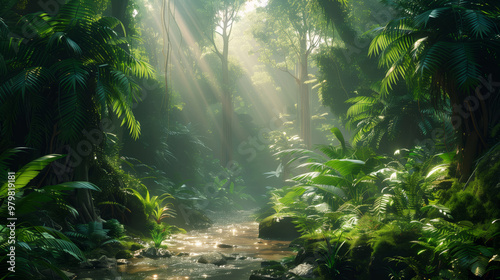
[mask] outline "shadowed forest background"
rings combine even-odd
[[[1,279],[71,279],[70,273],[102,256],[117,259],[132,259],[149,250],[154,258],[163,257],[171,239],[191,231],[209,228],[217,215],[251,210],[259,226],[259,239],[290,240],[291,257],[272,262],[262,261],[263,268],[251,271],[250,279],[499,279],[500,169],[500,2],[489,0],[110,0],[0,0],[0,212],[5,222],[0,223]],[[16,218],[14,229],[8,224]]]

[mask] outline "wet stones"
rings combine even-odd
[[[89,259],[87,260],[88,261],[80,262],[79,267],[84,269],[103,268],[109,268],[116,267],[117,263],[116,259],[114,258],[109,258],[104,255],[103,255],[98,259]]]
[[[278,220],[273,217],[268,217],[261,221],[259,225],[259,238],[267,239],[284,240],[293,240],[300,237],[300,233],[297,230],[294,223],[292,223],[293,219],[290,217],[285,217]]]
[[[128,265],[129,263],[130,262],[126,259],[118,259],[116,261],[118,266],[119,265]]]
[[[235,248],[238,246],[236,245],[222,244],[218,244],[217,247],[220,248]]]
[[[223,265],[227,263],[227,261],[226,257],[222,254],[218,252],[211,252],[213,253],[209,253],[201,255],[197,262],[207,264]]]
[[[116,259],[114,258],[109,258],[104,255],[102,256],[94,262],[91,263],[93,263],[95,268],[110,268],[116,266]]]
[[[314,278],[314,271],[315,267],[313,265],[305,263],[302,263],[297,266],[289,271],[295,275],[299,276],[303,278]]]
[[[307,263],[302,263],[294,267],[290,267],[279,262],[273,261],[265,261],[261,263],[261,269],[252,271],[252,273],[249,280],[289,280],[308,279],[312,279],[317,277],[315,271],[317,268],[315,265]]]
[[[150,247],[141,252],[141,255],[144,257],[155,259],[156,258],[166,257],[168,258],[172,256],[172,254],[167,250],[162,248],[158,248]]]

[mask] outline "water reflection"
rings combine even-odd
[[[94,280],[115,279],[132,280],[144,279],[153,280],[161,279],[176,280],[199,279],[236,280],[247,280],[252,270],[260,268],[261,260],[278,260],[292,254],[288,247],[289,242],[268,240],[262,240],[258,238],[258,223],[254,222],[249,218],[241,223],[234,222],[243,219],[239,217],[226,217],[218,221],[215,226],[204,230],[192,231],[185,234],[178,234],[165,243],[169,245],[169,250],[175,253],[189,253],[189,255],[154,260],[150,259],[132,259],[129,265],[106,271],[97,271],[89,270],[78,273],[78,279]],[[231,256],[235,260],[229,260],[226,265],[220,266],[209,264],[201,264],[197,262],[199,255],[216,251]]]

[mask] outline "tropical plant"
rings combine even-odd
[[[453,153],[444,153],[431,156],[426,155],[422,147],[418,146],[411,150],[398,150],[397,153],[404,153],[402,160],[394,160],[388,163],[381,169],[373,173],[379,175],[381,174],[386,178],[382,181],[388,185],[382,189],[380,196],[377,197],[373,205],[372,211],[380,218],[388,218],[389,212],[396,215],[392,218],[401,219],[406,219],[409,221],[421,219],[428,210],[435,209],[444,217],[451,218],[450,211],[444,206],[439,204],[435,195],[439,188],[439,184],[449,181],[446,177],[448,173],[448,169],[453,157]]]
[[[39,271],[43,269],[50,269],[64,279],[69,279],[54,262],[67,261],[68,256],[75,260],[80,261],[85,259],[83,253],[67,236],[56,229],[45,225],[48,224],[60,227],[54,220],[52,216],[47,215],[43,223],[41,219],[45,215],[40,215],[42,210],[53,215],[57,212],[61,212],[68,216],[76,217],[78,213],[74,208],[67,204],[64,199],[68,191],[85,188],[90,190],[99,191],[99,187],[87,182],[67,182],[56,185],[37,187],[33,181],[48,165],[65,156],[52,154],[44,156],[30,162],[19,169],[15,174],[13,182],[16,188],[9,188],[9,183],[6,175],[0,179],[1,186],[0,191],[0,216],[5,217],[14,217],[23,222],[15,225],[16,239],[16,277],[26,279],[40,277]],[[7,256],[12,243],[8,237],[11,236],[11,229],[3,225],[0,228],[0,250],[3,256]],[[8,167],[6,161],[14,155],[17,151],[3,152],[0,161],[0,168]],[[7,195],[14,198],[15,210],[12,210],[12,200],[7,199]],[[50,208],[54,211],[49,212]]]
[[[174,217],[175,215],[175,210],[172,209],[167,206],[161,206],[158,204],[157,203],[156,207],[150,215],[151,218],[158,224],[160,224],[163,219],[170,217]],[[166,204],[172,206],[174,205],[171,203]]]
[[[170,225],[164,223],[160,225],[158,223],[150,232],[154,245],[155,248],[159,248],[164,240],[166,240],[171,234],[172,233]]]
[[[336,227],[347,229],[352,228],[368,209],[370,205],[365,202],[377,189],[375,184],[376,176],[371,173],[376,163],[373,152],[367,148],[353,149],[346,143],[342,134],[338,128],[332,128],[331,133],[340,141],[340,146],[318,146],[318,152],[298,148],[283,150],[274,155],[283,158],[290,158],[284,164],[288,166],[295,162],[300,163],[295,167],[302,171],[307,168],[311,171],[297,175],[289,180],[295,185],[271,192],[271,203],[276,212],[273,216],[277,219],[287,216],[292,216],[300,232],[304,234],[315,234],[329,231]]]
[[[133,77],[146,78],[152,77],[152,68],[147,64],[137,60],[122,48],[127,41],[113,30],[122,26],[116,18],[103,16],[95,1],[83,0],[71,0],[60,7],[54,16],[43,12],[25,15],[17,21],[8,22],[8,26],[2,24],[2,29],[12,32],[1,32],[2,40],[0,51],[2,59],[0,81],[0,117],[2,141],[6,146],[25,145],[35,148],[42,154],[48,153],[70,147],[74,152],[86,135],[94,138],[84,147],[79,163],[72,162],[61,163],[59,170],[55,170],[51,176],[58,175],[59,179],[72,178],[88,182],[88,172],[91,159],[98,157],[104,136],[102,130],[114,129],[111,119],[115,116],[121,121],[121,125],[126,125],[133,138],[139,138],[140,126],[136,120],[132,111],[132,104],[139,101],[139,86]],[[86,222],[97,220],[91,193],[84,189],[80,189],[75,193],[80,222]],[[28,28],[32,36],[15,38],[13,34],[26,34]],[[107,122],[99,123],[108,117]]]
[[[283,131],[276,130],[269,133],[269,138],[271,143],[269,147],[274,156],[279,163],[278,168],[274,171],[264,173],[270,177],[281,177],[283,181],[289,179],[291,164],[294,161],[291,161],[291,154],[281,152],[288,150],[301,149],[305,148],[302,139],[297,135],[287,135],[287,132]]]
[[[34,178],[51,163],[66,156],[65,155],[52,154],[41,157],[30,162],[19,169],[15,174],[15,181],[11,182],[16,188],[9,188],[9,183],[6,179],[7,177],[2,178],[3,183],[0,189],[0,200],[2,204],[0,212],[6,216],[12,211],[7,206],[8,202],[7,195],[14,193],[16,198],[16,215],[27,215],[41,209],[49,210],[54,209],[63,210],[64,213],[71,214],[75,218],[78,214],[77,210],[66,203],[63,198],[69,190],[85,189],[89,190],[100,191],[100,189],[92,183],[79,181],[62,183],[57,185],[38,187],[31,185]],[[51,208],[50,202],[58,208]]]
[[[446,105],[448,97],[453,109],[451,118],[458,137],[458,168],[465,181],[471,173],[473,163],[482,152],[493,144],[490,131],[498,122],[498,115],[495,111],[499,101],[498,95],[493,94],[493,81],[499,75],[498,66],[500,58],[498,40],[500,32],[500,22],[498,18],[500,5],[497,1],[486,4],[480,0],[459,1],[447,0],[440,1],[426,0],[414,1],[388,1],[400,15],[383,27],[376,29],[378,33],[370,45],[369,55],[380,55],[380,65],[389,68],[385,77],[382,81],[382,87],[384,94],[402,77],[415,91],[420,96],[428,97],[437,104]],[[488,93],[483,89],[486,85]]]
[[[87,224],[79,224],[74,227],[74,231],[65,232],[65,234],[71,238],[75,243],[80,245],[81,248],[88,250],[92,250],[98,248],[102,248],[103,245],[114,243],[119,243],[119,241],[109,236],[110,229],[104,229],[102,222],[94,221]]]
[[[173,199],[174,197],[167,193],[165,193],[159,196],[151,196],[148,189],[145,186],[145,197],[138,191],[134,189],[127,189],[132,192],[137,199],[141,202],[144,207],[145,214],[151,219],[158,223],[167,215],[175,213],[170,209],[162,203],[167,199]],[[171,203],[168,204],[171,205]]]
[[[374,192],[375,182],[376,177],[370,174],[370,165],[364,161],[356,159],[331,159],[324,162],[307,162],[297,166],[300,168],[307,167],[312,171],[301,174],[290,179],[299,183],[299,185],[308,185],[318,189],[321,192],[332,196],[333,199],[336,200],[337,206],[346,202],[356,205],[361,205],[366,198],[368,198],[369,194]]]
[[[320,265],[320,269],[322,276],[326,279],[348,279],[341,272],[348,270],[347,260],[347,256],[349,251],[344,248],[346,241],[341,241],[342,234],[339,234],[337,240],[333,242],[329,238],[325,237],[323,243],[320,243],[320,252],[321,258],[316,260]]]
[[[40,271],[44,269],[49,269],[63,279],[69,279],[61,270],[57,265],[57,263],[68,261],[68,256],[71,260],[82,261],[86,259],[82,252],[66,235],[55,229],[43,226],[35,226],[26,224],[22,225],[17,224],[16,227],[15,264],[15,273],[8,272],[6,265],[2,265],[2,269],[5,269],[5,274],[8,278],[11,274],[18,278],[27,279],[31,278],[38,279],[41,277]],[[8,254],[12,254],[11,250],[12,244],[9,239],[11,229],[1,224],[0,229],[0,250],[5,258]]]
[[[408,268],[414,271],[418,277],[431,277],[437,275],[447,278],[452,275],[455,279],[470,279],[471,275],[478,277],[486,276],[487,272],[493,269],[498,269],[498,251],[481,243],[479,238],[473,229],[473,224],[467,221],[463,221],[455,223],[449,222],[439,219],[433,219],[420,222],[423,232],[422,238],[418,241],[413,242],[423,249],[418,253],[425,258],[420,260],[412,257],[399,257],[391,259],[397,262],[403,262],[409,264]]]
[[[117,240],[123,238],[125,235],[125,231],[124,227],[118,220],[114,219],[110,219],[110,220],[105,221],[103,225],[103,228],[109,230],[108,235],[109,236],[112,238],[117,239]]]
[[[396,149],[413,145],[415,140],[419,139],[421,140],[425,137],[433,137],[431,134],[434,128],[442,125],[446,131],[442,131],[442,135],[449,143],[453,138],[453,129],[450,122],[446,118],[445,113],[441,113],[433,108],[428,100],[416,100],[408,93],[393,92],[391,95],[387,96],[375,91],[372,96],[357,96],[349,99],[345,102],[352,104],[347,111],[347,126],[353,131],[352,140],[353,145],[368,145],[377,149],[381,146],[381,151],[392,153]],[[443,139],[433,138],[435,146]]]
[[[46,132],[51,136],[53,122],[48,122],[52,126],[47,128],[44,122],[50,119],[55,120],[61,132],[61,140],[73,140],[78,138],[91,120],[94,114],[106,114],[109,109],[119,116],[124,116],[122,124],[126,123],[133,137],[137,138],[141,130],[130,108],[139,86],[131,79],[132,75],[140,77],[150,77],[152,73],[151,66],[136,60],[118,46],[125,41],[112,30],[122,24],[116,18],[96,16],[100,14],[94,2],[85,0],[73,0],[62,6],[57,15],[51,16],[44,13],[26,15],[17,25],[10,27],[15,34],[18,29],[25,28],[26,21],[36,34],[33,39],[21,38],[16,52],[2,52],[8,71],[1,79],[0,95],[3,101],[2,111],[6,113],[3,117],[5,128],[2,132],[10,138],[11,128],[15,119],[20,117],[21,109],[29,104],[32,114],[25,116],[31,124],[26,143],[34,144],[39,143]],[[53,110],[47,110],[47,106],[54,106]],[[47,113],[55,111],[54,115]]]

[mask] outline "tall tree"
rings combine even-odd
[[[234,110],[233,101],[233,93],[230,86],[229,75],[229,47],[230,39],[234,24],[237,19],[238,13],[245,1],[243,0],[212,0],[207,2],[212,18],[213,28],[208,37],[214,52],[219,58],[221,62],[222,72],[222,79],[221,83],[222,93],[221,99],[222,109],[221,165],[226,166],[232,159],[233,146],[232,135],[233,133],[232,126]]]
[[[386,90],[391,88],[399,78],[404,78],[407,82],[418,94],[431,96],[436,105],[445,106],[448,97],[453,109],[451,118],[458,138],[457,152],[459,159],[458,170],[463,179],[467,179],[471,174],[474,161],[487,149],[499,141],[493,137],[499,128],[500,115],[496,109],[500,103],[500,98],[495,88],[500,77],[499,65],[500,61],[500,2],[479,0],[461,1],[445,0],[441,1],[427,0],[415,0],[411,1],[394,1],[394,7],[401,16],[391,21],[385,27],[378,29],[379,33],[371,43],[370,54],[380,54],[380,65],[389,69],[382,83]]]
[[[307,83],[308,77],[309,58],[314,49],[318,46],[321,40],[320,32],[320,28],[324,27],[321,14],[317,13],[313,1],[305,0],[270,0],[268,4],[264,9],[262,15],[264,18],[259,21],[253,35],[263,43],[263,50],[261,50],[261,56],[263,60],[276,68],[289,74],[297,83],[299,94],[300,135],[307,147],[311,147],[310,110],[309,99],[310,101],[309,87]]]

